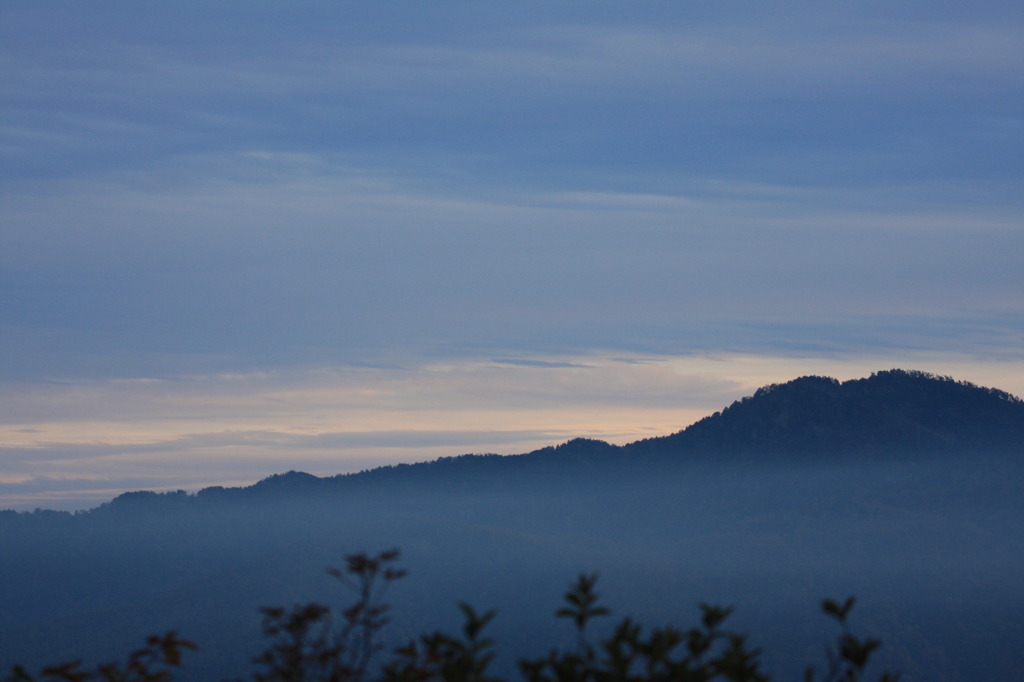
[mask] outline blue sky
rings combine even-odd
[[[323,474],[466,452],[519,452],[582,434],[619,442],[674,431],[767,383],[815,373],[849,378],[892,367],[915,367],[1024,394],[1024,9],[1016,2],[942,3],[630,3],[14,2],[0,10],[0,507],[88,507],[125,489],[237,484],[296,467]]]

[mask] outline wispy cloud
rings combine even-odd
[[[132,481],[158,487],[251,479],[300,465],[324,473],[372,462],[418,459],[470,449],[515,452],[575,434],[623,440],[671,431],[761,385],[811,371],[858,375],[886,366],[912,366],[1015,390],[1024,351],[1022,194],[1024,25],[1016,4],[997,2],[828,7],[808,2],[736,7],[717,4],[511,7],[432,2],[393,11],[382,5],[305,3],[282,8],[248,3],[188,7],[131,3],[61,6],[9,3],[0,8],[0,383],[0,479],[45,495],[50,480],[95,480],[94,491]]]

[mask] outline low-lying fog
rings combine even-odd
[[[824,664],[823,645],[836,634],[836,626],[819,612],[820,598],[856,595],[853,630],[884,640],[878,664],[903,672],[905,681],[1009,679],[1019,673],[1019,648],[1024,639],[1024,467],[1019,462],[979,456],[970,461],[903,461],[779,467],[697,465],[663,469],[566,472],[540,483],[527,477],[480,478],[461,485],[439,479],[422,486],[390,484],[349,491],[333,502],[300,496],[215,509],[191,505],[167,505],[167,511],[97,515],[51,523],[2,523],[0,666],[21,662],[31,667],[80,657],[93,662],[119,657],[138,646],[146,634],[175,629],[201,646],[186,658],[187,680],[247,676],[260,643],[258,607],[314,600],[345,604],[350,595],[323,570],[352,552],[399,547],[409,575],[389,591],[395,618],[387,633],[392,643],[435,628],[454,630],[461,624],[456,601],[500,612],[490,628],[499,645],[495,671],[514,676],[514,659],[575,642],[569,623],[552,616],[569,584],[582,571],[600,572],[599,591],[615,620],[628,614],[649,625],[695,625],[699,600],[737,606],[731,625],[749,632],[777,679],[797,679],[806,664]]]

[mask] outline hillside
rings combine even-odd
[[[875,373],[871,377],[840,382],[828,377],[807,376],[782,384],[772,384],[673,435],[646,440],[626,447],[629,451],[669,453],[681,456],[698,453],[725,456],[750,455],[797,457],[825,457],[843,454],[889,455],[969,453],[978,450],[1024,453],[1024,401],[1002,391],[920,372],[893,369]]]
[[[206,488],[193,497],[182,494],[125,493],[104,508],[140,510],[150,505],[171,506],[195,500],[207,506],[243,501],[255,502],[292,496],[325,496],[396,488],[467,490],[514,483],[547,488],[570,484],[586,471],[589,476],[630,476],[636,468],[694,463],[766,463],[878,459],[1002,453],[1024,455],[1024,400],[1002,391],[921,372],[894,369],[843,382],[828,377],[810,376],[760,388],[754,393],[676,433],[620,446],[582,437],[520,455],[466,455],[413,464],[385,466],[352,474],[322,477],[295,471],[274,475],[248,487],[229,489],[218,487]]]

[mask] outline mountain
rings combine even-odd
[[[894,369],[843,382],[828,377],[808,376],[767,386],[676,433],[619,446],[582,437],[520,455],[466,455],[413,464],[403,464],[323,478],[295,471],[274,475],[246,488],[228,489],[218,487],[201,490],[196,497],[207,502],[241,499],[263,500],[291,494],[324,495],[382,486],[470,489],[495,483],[506,485],[513,479],[531,485],[548,487],[568,484],[586,470],[590,476],[628,474],[631,468],[697,463],[772,463],[969,455],[976,452],[1024,455],[1024,400],[1005,392],[923,372]],[[115,507],[139,503],[137,492],[115,499]],[[148,495],[146,499],[153,503],[162,496]]]
[[[468,454],[419,463],[384,466],[351,474],[324,477],[293,471],[274,475],[245,488],[210,487],[190,496],[180,492],[163,494],[140,492],[125,493],[96,511],[106,514],[120,509],[134,513],[157,506],[165,508],[196,502],[208,506],[306,496],[319,497],[376,490],[419,489],[471,490],[516,483],[547,488],[569,485],[585,471],[590,476],[632,475],[633,469],[702,463],[767,464],[948,456],[974,453],[1024,455],[1024,400],[1005,392],[923,372],[894,369],[843,382],[830,377],[806,376],[785,383],[769,385],[676,433],[619,446],[584,437],[519,455]]]
[[[782,384],[772,384],[673,435],[641,441],[626,447],[630,452],[670,454],[676,456],[707,454],[731,457],[742,455],[799,458],[835,456],[841,454],[888,455],[968,453],[979,449],[1024,453],[1024,401],[1006,392],[921,372],[896,369],[874,373],[870,377],[842,382],[827,377],[807,376]]]

